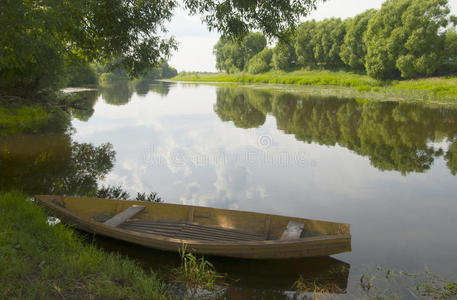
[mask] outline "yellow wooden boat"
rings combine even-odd
[[[169,251],[178,251],[185,243],[190,251],[199,254],[258,259],[276,259],[324,256],[351,251],[351,240],[349,224],[240,211],[194,206],[123,200],[116,200],[95,198],[67,197],[51,195],[36,195],[35,200],[50,210],[65,223],[73,225],[80,230],[121,240],[152,248]]]

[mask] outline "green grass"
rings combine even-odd
[[[183,298],[192,299],[216,299],[221,297],[223,293],[223,289],[217,285],[217,281],[225,277],[224,275],[217,273],[213,265],[203,257],[198,257],[187,251],[187,246],[185,243],[180,250],[181,262],[181,266],[172,270],[175,278],[174,281],[182,284],[185,286],[186,292]]]
[[[447,103],[451,102],[455,103],[457,99],[457,77],[442,77],[395,81],[384,82],[376,80],[368,76],[341,71],[336,72],[330,71],[312,71],[300,70],[295,72],[273,71],[257,75],[246,73],[231,74],[221,73],[196,73],[184,72],[172,79],[176,81],[207,82],[215,82],[219,83],[224,82],[255,83],[280,84],[292,84],[302,86],[318,86],[325,87],[325,93],[339,95],[342,93],[341,89],[345,89],[343,95],[378,100],[385,98],[389,100],[419,100],[440,102]]]
[[[17,107],[16,106],[4,107],[0,107],[0,135],[12,134],[21,132],[25,130],[38,128],[41,125],[49,120],[50,116],[49,112],[42,107],[37,105],[25,105]]]
[[[436,77],[434,78],[429,78],[413,80],[409,80],[401,81],[392,86],[393,88],[399,90],[405,90],[416,91],[414,90],[426,91],[431,94],[438,96],[456,96],[457,101],[457,77],[450,77],[446,78],[442,77]]]
[[[139,265],[133,261],[115,254],[109,254],[83,242],[72,230],[60,224],[49,227],[45,211],[27,199],[20,193],[11,192],[0,194],[0,267],[0,299],[166,299],[167,295],[163,284],[154,273],[148,274]]]
[[[273,71],[261,74],[238,73],[238,74],[215,73],[211,74],[187,73],[180,74],[172,80],[183,81],[198,81],[229,82],[260,83],[288,84],[311,85],[331,85],[351,87],[366,86],[372,87],[385,85],[383,83],[365,75],[354,74],[349,72],[313,71],[298,70],[293,72]]]

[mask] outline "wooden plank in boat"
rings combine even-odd
[[[133,205],[125,210],[106,221],[105,220],[104,224],[112,227],[116,227],[123,223],[130,218],[136,215],[140,212],[145,208],[145,206],[139,205]]]
[[[146,222],[142,221],[128,221],[119,226],[121,228],[138,232],[142,232],[177,238],[183,239],[206,240],[241,241],[263,240],[263,236],[240,232],[229,229],[211,227],[202,225],[181,223],[163,222]]]
[[[305,225],[304,223],[291,220],[288,224],[280,239],[281,240],[294,240],[299,239],[303,231]]]
[[[181,228],[186,227],[186,230],[194,229],[200,231],[205,231],[209,234],[213,233],[215,234],[220,233],[224,235],[231,234],[250,236],[253,238],[258,238],[260,235],[252,233],[239,231],[232,229],[219,227],[208,225],[202,225],[194,223],[172,222],[157,221],[141,220],[132,220],[126,222],[123,226],[145,227],[162,228],[170,229],[171,228]]]

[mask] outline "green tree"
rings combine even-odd
[[[174,77],[177,75],[177,71],[174,67],[169,66],[167,62],[163,62],[157,67],[147,70],[144,71],[145,75],[141,76],[142,79],[151,81],[152,80],[161,79],[165,79]]]
[[[56,1],[52,0],[38,1],[5,0],[0,3],[0,22],[2,26],[0,56],[0,89],[8,93],[23,96],[30,96],[38,93],[48,93],[60,87],[62,83],[60,78],[66,63],[96,60],[109,60],[115,57],[118,58],[118,65],[126,69],[130,74],[135,75],[147,66],[156,64],[166,57],[175,46],[173,39],[162,38],[158,33],[163,23],[171,17],[175,2],[170,0],[148,1],[95,1],[76,0],[70,1]]]
[[[65,86],[78,87],[84,85],[98,85],[98,77],[95,65],[87,63],[77,63],[79,64],[74,63],[67,67],[65,67],[65,73],[66,79]]]
[[[246,35],[251,31],[257,29],[264,33],[267,37],[286,37],[290,34],[291,28],[295,28],[301,18],[309,14],[310,11],[316,7],[318,0],[303,0],[293,1],[289,0],[281,1],[268,1],[246,0],[225,1],[215,0],[184,0],[184,6],[193,14],[200,14],[210,30],[216,30],[221,33],[225,37],[234,37]]]
[[[447,0],[389,0],[384,3],[379,11],[370,19],[365,37],[365,42],[367,46],[366,69],[369,75],[378,79],[391,79],[400,75],[404,78],[433,75],[442,62],[445,36],[441,31],[448,25],[450,18]]]
[[[160,66],[162,73],[161,71],[161,78],[166,79],[171,78],[177,76],[178,73],[176,69],[170,66],[169,66],[167,62],[165,62]]]
[[[221,37],[212,50],[216,57],[216,68],[230,73],[234,73],[246,70],[248,61],[254,56],[266,47],[266,39],[263,34],[256,32],[251,32],[242,39],[241,40],[229,39]]]
[[[316,33],[317,21],[311,20],[300,24],[297,29],[295,45],[295,49],[297,57],[298,64],[303,67],[310,67],[314,68],[318,66],[314,54],[314,49],[316,45]]]
[[[118,63],[115,67],[122,67],[129,75],[137,76],[144,70],[159,65],[177,45],[174,40],[165,36],[166,29],[164,24],[171,19],[177,0],[144,0],[140,1],[120,0],[77,0],[67,1],[45,0],[2,0],[0,4],[0,22],[1,26],[0,43],[0,90],[5,93],[27,97],[33,95],[50,93],[63,85],[59,80],[66,61],[110,61],[117,57]],[[210,29],[219,31],[223,36],[232,37],[246,35],[251,29],[258,29],[270,36],[282,36],[316,5],[317,0],[283,1],[275,2],[250,0],[240,1],[184,0],[183,7],[191,14],[200,14]]]
[[[345,26],[342,20],[338,18],[332,18],[318,22],[316,27],[315,27],[313,40],[315,40],[314,51],[314,61],[320,66],[331,68],[337,68],[342,66],[343,64],[340,57],[340,52],[341,46],[344,42],[345,30]]]
[[[245,55],[245,62],[248,62],[251,57],[252,59],[252,57],[260,52],[266,47],[267,43],[265,36],[261,33],[257,32],[252,32],[247,35],[243,38],[242,45],[244,49]]]
[[[292,43],[286,40],[279,40],[275,47],[273,48],[272,65],[274,69],[281,70],[289,70],[293,69],[297,67],[297,56],[295,52],[295,49]]]
[[[221,71],[225,71],[228,73],[233,73],[240,72],[244,67],[245,62],[244,59],[245,57],[240,45],[236,42],[223,37],[221,37],[214,47],[213,52],[216,58],[216,68]]]
[[[346,27],[346,34],[344,38],[344,42],[341,48],[340,56],[343,62],[354,70],[361,71],[365,71],[365,59],[367,52],[366,45],[363,41],[363,37],[367,29],[368,24],[369,20],[373,17],[376,12],[376,9],[370,9],[356,16],[348,21]]]
[[[273,50],[269,48],[265,47],[262,51],[257,54],[250,59],[247,64],[247,68],[246,68],[249,73],[256,74],[265,72],[269,71],[272,67],[272,62]]]
[[[439,70],[441,74],[457,73],[457,32],[455,26],[447,30],[445,34],[445,43],[444,52],[446,55],[444,58],[443,64]]]

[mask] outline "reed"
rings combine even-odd
[[[203,257],[198,257],[187,250],[187,246],[185,243],[179,251],[181,259],[181,265],[173,270],[173,273],[175,277],[175,281],[184,285],[186,289],[185,297],[191,299],[216,299],[222,296],[223,290],[217,282],[226,276],[217,273],[213,265]]]

